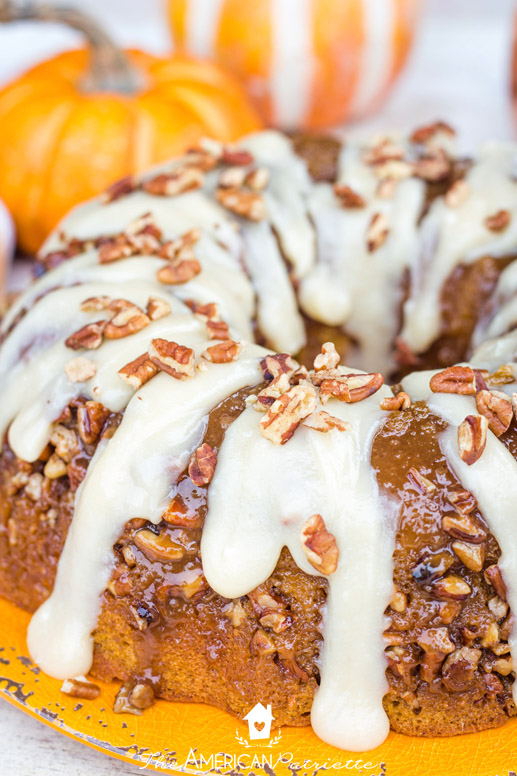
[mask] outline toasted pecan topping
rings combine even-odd
[[[310,384],[301,384],[292,387],[272,404],[267,413],[260,421],[260,430],[263,436],[275,444],[283,445],[291,438],[301,421],[315,410],[317,404],[316,391]]]
[[[420,492],[424,493],[429,494],[436,491],[436,484],[423,475],[416,467],[411,467],[409,471],[409,475],[415,483],[420,491]]]
[[[185,553],[185,547],[179,542],[174,540],[167,532],[163,531],[158,534],[149,529],[145,528],[135,533],[133,540],[137,547],[151,560],[157,560],[172,561],[182,559]]]
[[[219,305],[214,302],[208,303],[203,305],[191,299],[184,300],[184,304],[188,306],[195,315],[204,320],[219,321],[220,319]]]
[[[110,185],[101,196],[101,202],[104,204],[108,204],[133,192],[136,187],[134,180],[131,176],[126,176]]]
[[[266,217],[267,213],[265,202],[262,196],[259,192],[246,190],[235,187],[230,188],[218,188],[215,193],[216,200],[226,209],[240,216],[252,221],[261,221]]]
[[[67,463],[55,453],[53,453],[48,460],[45,465],[43,472],[48,479],[57,479],[66,475],[67,473]]]
[[[437,134],[444,133],[451,136],[455,136],[455,130],[448,124],[442,121],[437,121],[426,125],[425,125],[414,130],[410,137],[410,142],[417,144],[426,144],[436,136]]]
[[[267,383],[284,373],[290,375],[294,373],[298,367],[297,362],[288,353],[282,353],[280,354],[269,355],[262,359],[260,363],[264,379]]]
[[[334,429],[341,431],[345,431],[350,429],[350,424],[324,411],[312,412],[303,422],[303,426],[322,432],[327,432]]]
[[[231,362],[237,360],[242,349],[242,344],[231,339],[227,339],[214,345],[210,346],[203,352],[202,357],[210,362],[218,364]]]
[[[487,533],[480,523],[472,516],[468,514],[463,514],[449,513],[443,516],[441,525],[444,531],[456,539],[476,544],[485,542],[487,537]]]
[[[258,393],[256,397],[252,395],[248,398],[250,403],[252,403],[255,410],[264,412],[283,394],[290,390],[291,386],[288,375],[284,372],[270,382],[263,390]]]
[[[322,402],[326,402],[330,397],[336,398],[347,403],[354,403],[363,400],[377,392],[383,386],[384,380],[380,373],[362,374],[349,374],[343,375],[338,372],[338,376],[328,378],[324,377],[320,385],[320,398]]]
[[[205,172],[212,170],[217,164],[218,160],[218,156],[206,149],[199,146],[187,150],[183,158],[184,166],[192,167],[196,167]]]
[[[455,644],[451,639],[448,629],[444,627],[430,628],[422,631],[417,640],[418,645],[423,649],[425,653],[440,653],[444,656],[452,653],[455,649]]]
[[[513,383],[516,378],[514,372],[513,364],[503,364],[493,373],[488,375],[486,382],[492,387],[499,385],[507,385]]]
[[[150,318],[137,305],[130,305],[116,314],[111,320],[107,322],[103,332],[106,339],[120,339],[138,332],[150,324]]]
[[[137,390],[160,371],[158,367],[152,361],[148,353],[143,354],[127,364],[118,371],[119,376],[132,387]]]
[[[386,215],[380,212],[373,214],[367,230],[366,235],[367,247],[369,252],[373,252],[380,248],[385,242],[389,234],[389,224]]]
[[[192,190],[198,189],[204,185],[205,179],[203,172],[195,167],[187,166],[189,167],[178,167],[170,173],[162,173],[143,182],[142,187],[147,193],[156,196],[164,196],[171,197],[179,195]]]
[[[360,209],[365,207],[366,203],[363,197],[356,192],[349,186],[335,183],[333,187],[334,192],[341,206],[347,209]]]
[[[253,656],[258,656],[274,654],[277,650],[277,649],[271,637],[262,629],[256,630],[251,639],[250,646],[250,651]]]
[[[195,352],[190,348],[182,346],[175,342],[160,338],[156,338],[151,341],[149,348],[149,356],[156,367],[177,379],[184,379],[192,377],[194,373],[195,359]]]
[[[395,611],[399,613],[403,613],[407,609],[408,601],[407,597],[395,584],[392,598],[390,603],[390,607]]]
[[[450,574],[432,582],[431,588],[433,593],[437,598],[441,599],[458,601],[466,599],[470,594],[472,590],[469,584],[459,576],[454,574]]]
[[[408,410],[411,406],[411,398],[407,393],[402,391],[397,393],[395,396],[383,398],[380,403],[380,409],[387,411],[401,411]]]
[[[57,454],[64,460],[69,463],[73,457],[79,450],[79,444],[76,435],[74,431],[58,423],[54,428],[50,437],[50,442],[55,448]]]
[[[254,191],[263,191],[268,185],[270,178],[270,174],[268,168],[260,167],[249,172],[245,178],[245,184]]]
[[[500,568],[498,565],[494,564],[485,569],[484,574],[486,580],[494,589],[501,600],[505,602],[507,601],[507,592]]]
[[[87,700],[92,700],[96,698],[100,695],[100,687],[97,685],[86,680],[80,679],[65,679],[61,687],[61,692],[70,696]]]
[[[81,348],[92,349],[98,349],[102,343],[104,329],[107,321],[101,320],[86,325],[68,337],[65,341],[65,346],[76,351]]]
[[[246,172],[243,167],[233,166],[223,170],[220,175],[218,181],[218,186],[225,188],[238,188],[244,185],[246,176]]]
[[[211,481],[214,474],[217,461],[217,453],[209,444],[204,443],[194,451],[190,459],[188,467],[188,474],[195,486],[207,486]]]
[[[99,249],[98,258],[101,264],[111,263],[130,256],[136,251],[135,247],[130,241],[126,235],[122,234],[115,237],[102,244]]]
[[[502,209],[484,219],[484,223],[487,229],[494,232],[504,231],[509,226],[511,218],[510,211]]]
[[[201,230],[198,228],[194,228],[162,244],[157,254],[160,257],[169,260],[177,258],[185,259],[193,257],[193,247],[199,240],[201,236]]]
[[[490,430],[498,437],[505,433],[508,429],[511,423],[513,416],[513,409],[511,401],[509,397],[502,393],[485,390],[481,390],[476,395],[476,407],[479,413],[487,419]]]
[[[472,544],[468,542],[460,541],[456,541],[452,543],[452,548],[459,559],[468,569],[474,572],[478,572],[482,570],[485,557],[485,544]]]
[[[336,544],[335,538],[326,528],[324,520],[320,514],[313,514],[305,523],[302,529],[300,538],[308,560],[311,565],[318,571],[326,575],[329,575],[336,571],[339,557],[339,551]]]
[[[158,297],[150,297],[147,304],[146,312],[148,317],[153,321],[158,320],[170,314],[171,310],[170,305],[165,299]]]
[[[388,138],[383,138],[377,143],[369,148],[365,149],[362,154],[362,159],[365,164],[374,166],[385,163],[392,160],[400,160],[404,158],[404,148]]]
[[[78,431],[81,438],[85,444],[94,444],[98,438],[110,413],[110,411],[99,402],[91,401],[87,401],[85,404],[80,406],[77,411]]]
[[[157,279],[162,283],[166,285],[176,285],[186,283],[196,276],[201,273],[202,268],[198,260],[194,258],[192,259],[182,259],[164,266],[157,271]]]
[[[210,339],[219,340],[229,340],[230,336],[229,328],[228,324],[224,321],[217,321],[208,319],[206,323],[207,332]]]
[[[482,654],[481,650],[468,647],[461,647],[448,656],[445,661],[442,668],[442,680],[446,688],[452,692],[464,692],[472,682]]]
[[[338,365],[340,361],[340,356],[335,347],[334,342],[324,342],[321,348],[321,353],[316,356],[314,360],[314,369],[318,371],[330,369],[335,369]]]
[[[95,297],[90,297],[83,301],[80,306],[81,311],[89,312],[90,311],[99,311],[106,310],[113,301],[111,297],[107,296],[99,296]]]
[[[64,370],[69,380],[73,383],[84,382],[94,377],[97,372],[97,364],[91,360],[81,356],[71,360],[65,365]]]
[[[449,491],[447,494],[447,499],[451,505],[455,508],[455,510],[461,514],[467,514],[473,511],[477,507],[477,502],[472,493],[466,490],[460,489],[461,490]]]
[[[224,146],[222,150],[221,161],[225,164],[239,166],[246,166],[254,163],[254,158],[251,153],[244,149],[227,146]]]
[[[460,456],[465,463],[471,465],[478,461],[482,454],[486,446],[488,426],[488,421],[484,416],[476,415],[468,415],[458,428],[458,444]]]
[[[440,393],[450,393],[464,395],[473,395],[476,393],[475,378],[475,374],[471,367],[459,366],[452,366],[432,376],[430,380],[430,387],[433,392]]]
[[[413,168],[415,176],[420,178],[428,182],[438,182],[447,178],[451,171],[451,162],[445,152],[441,148],[437,148],[423,156],[415,162]]]

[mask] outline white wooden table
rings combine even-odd
[[[424,21],[409,69],[403,76],[392,96],[379,115],[352,128],[353,132],[398,128],[402,129],[439,118],[449,121],[459,130],[462,146],[473,151],[480,141],[488,138],[509,139],[514,137],[508,95],[508,70],[512,25],[512,0],[428,0]],[[56,732],[5,703],[0,702],[0,773],[4,776],[107,776],[142,773],[141,769],[109,758]],[[106,20],[112,34],[124,43],[141,45],[162,53],[166,50],[168,39],[161,16],[161,0],[92,0],[82,0],[76,5],[82,5]],[[24,29],[0,28],[0,83],[37,59],[39,51],[46,54],[75,43],[74,37],[52,28],[42,33],[40,28],[28,24]],[[141,18],[141,9],[145,7],[145,17]]]

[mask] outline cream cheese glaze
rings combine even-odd
[[[75,210],[61,225],[61,231],[82,239],[120,233],[147,211],[168,240],[190,229],[199,227],[201,235],[194,248],[202,271],[183,285],[166,286],[155,277],[165,261],[154,255],[139,255],[99,264],[99,250],[90,246],[43,277],[19,299],[2,325],[6,336],[0,355],[0,427],[17,457],[34,462],[49,440],[55,420],[72,399],[83,395],[125,415],[111,439],[100,443],[76,496],[74,516],[60,561],[54,592],[31,620],[28,644],[33,657],[47,673],[63,678],[86,674],[92,661],[92,634],[112,564],[112,547],[127,520],[138,516],[157,523],[191,454],[201,442],[211,408],[236,391],[262,382],[261,360],[269,351],[250,343],[254,315],[267,339],[280,349],[298,350],[306,337],[292,280],[300,284],[301,308],[321,321],[342,324],[359,342],[366,363],[376,360],[389,369],[388,351],[397,330],[401,275],[419,250],[421,262],[413,272],[412,294],[406,306],[405,337],[418,348],[426,345],[417,330],[416,306],[421,305],[430,331],[437,322],[429,312],[438,296],[425,245],[429,238],[439,255],[437,273],[445,280],[457,264],[489,250],[504,256],[517,239],[516,225],[497,236],[473,225],[496,207],[514,207],[515,184],[506,177],[514,151],[506,147],[489,149],[469,173],[472,201],[451,213],[440,198],[420,225],[419,220],[425,193],[422,181],[405,176],[389,201],[378,197],[377,178],[355,145],[342,150],[339,177],[365,199],[365,207],[349,211],[338,206],[331,185],[311,183],[305,166],[282,135],[264,132],[243,142],[272,177],[264,196],[270,218],[258,223],[238,219],[215,202],[216,172],[207,173],[205,189],[173,197],[158,197],[137,190],[104,206],[95,201]],[[370,459],[372,441],[386,415],[378,403],[392,393],[385,387],[353,405],[330,399],[324,409],[349,424],[348,430],[323,433],[301,425],[287,445],[275,446],[260,433],[260,415],[249,405],[226,432],[210,489],[202,546],[204,574],[215,591],[226,597],[244,595],[269,577],[285,544],[302,570],[315,574],[300,543],[300,530],[311,514],[321,514],[341,553],[337,569],[329,575],[329,596],[323,618],[324,641],[320,659],[321,682],[312,709],[313,728],[324,741],[349,749],[366,749],[380,744],[390,728],[381,702],[387,689],[383,646],[384,612],[392,593],[392,558],[395,528],[394,507],[381,498]],[[484,457],[470,468],[457,456],[457,425],[476,409],[471,398],[430,394],[428,372],[406,378],[404,387],[450,425],[441,440],[442,450],[461,482],[473,492],[503,549],[502,566],[513,610],[517,612],[517,560],[511,508],[517,494],[517,463],[490,433]],[[105,310],[81,310],[85,298],[102,296],[125,299],[145,309],[149,298],[166,298],[171,311],[130,336],[104,341],[98,349],[78,352],[94,364],[95,375],[72,383],[64,369],[77,354],[64,341],[84,325],[109,316]],[[187,381],[160,373],[135,392],[117,372],[147,350],[157,336],[193,349],[198,367]],[[200,303],[215,302],[243,351],[232,363],[214,364],[201,358],[209,342],[205,323],[183,303],[191,298]],[[474,364],[492,369],[515,357],[515,334],[485,345],[473,357]],[[390,226],[385,242],[375,252],[367,251],[365,236],[371,218],[381,211]],[[46,244],[49,251],[64,245],[58,232]],[[500,499],[497,488],[503,476],[508,499]],[[7,333],[16,318],[27,309],[14,328]],[[510,642],[517,659],[515,634]],[[482,193],[486,184],[493,200]]]

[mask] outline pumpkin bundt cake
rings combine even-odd
[[[34,614],[27,637],[33,659],[71,694],[89,696],[97,690],[83,675],[123,681],[115,710],[139,713],[156,698],[208,702],[242,718],[258,700],[272,705],[276,725],[312,725],[322,740],[353,751],[375,747],[391,728],[415,735],[448,735],[498,726],[516,712],[513,698],[515,639],[511,612],[517,610],[517,424],[513,413],[517,389],[517,218],[516,147],[492,144],[473,161],[454,158],[452,129],[438,124],[418,129],[408,139],[382,138],[367,146],[322,138],[260,133],[231,148],[208,142],[139,180],[121,180],[100,198],[73,211],[43,249],[40,277],[14,304],[2,322],[0,427],[4,438],[0,466],[0,594]]]

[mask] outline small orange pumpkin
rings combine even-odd
[[[237,73],[268,123],[287,129],[327,127],[363,115],[377,106],[404,64],[411,44],[420,0],[252,0],[168,0],[170,21],[175,42],[180,49],[201,56],[209,56]]]
[[[0,146],[0,196],[14,215],[21,247],[30,252],[37,250],[48,233],[73,205],[98,193],[118,178],[141,171],[181,152],[205,135],[229,142],[262,125],[235,78],[216,65],[180,55],[166,60],[135,51],[120,52],[100,29],[81,13],[70,9],[49,8],[26,3],[22,5],[24,17],[36,18],[63,22],[82,30],[90,44],[90,50],[69,51],[39,65],[0,91],[0,120],[2,139]],[[21,13],[9,1],[0,7],[0,21],[16,20]]]

